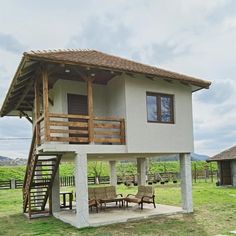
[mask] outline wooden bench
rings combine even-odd
[[[154,206],[154,208],[156,208],[155,201],[155,192],[153,187],[151,186],[138,186],[138,191],[136,195],[130,194],[126,195],[128,196],[124,198],[124,200],[126,203],[126,207],[128,207],[128,203],[130,202],[134,203],[138,203],[141,207],[142,210],[143,208],[143,203],[153,204]]]
[[[88,188],[88,192],[89,200],[96,200],[98,204],[102,207],[103,203],[104,204],[106,208],[106,203],[114,202],[119,203],[119,206],[123,205],[123,198],[122,194],[117,194],[116,191],[116,187],[114,186],[107,186],[103,187],[100,187]]]

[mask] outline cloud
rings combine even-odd
[[[0,32],[0,48],[3,50],[5,50],[12,53],[18,53],[24,51],[26,48],[26,46],[24,45],[16,39],[13,35]]]
[[[83,48],[96,49],[104,52],[113,53],[125,54],[126,51],[129,47],[130,42],[129,41],[132,31],[131,29],[127,28],[124,24],[115,22],[115,20],[111,14],[100,17],[98,16],[92,17],[82,25],[82,28],[79,33],[71,37],[68,43],[68,48]]]
[[[222,105],[226,102],[230,100],[235,93],[236,92],[235,90],[233,81],[228,80],[225,81],[218,81],[214,82],[209,90],[210,91],[204,92],[206,91],[201,91],[196,97],[199,101],[214,104],[218,104]]]
[[[236,118],[235,92],[236,88],[235,80],[236,76],[235,66],[236,44],[236,15],[235,10],[236,2],[232,0],[197,0],[189,1],[185,0],[173,1],[152,0],[148,1],[144,0],[131,1],[123,0],[115,1],[103,0],[99,1],[89,0],[84,2],[72,0],[69,4],[64,1],[60,1],[47,3],[47,8],[41,3],[34,3],[24,0],[27,5],[26,9],[22,3],[7,1],[0,3],[0,56],[1,65],[0,70],[0,99],[2,100],[20,59],[18,53],[26,49],[23,43],[33,49],[61,48],[65,47],[82,48],[91,48],[122,56],[182,73],[193,75],[214,82],[209,90],[204,90],[193,95],[194,124],[194,131],[196,139],[195,146],[196,152],[203,153],[211,155],[221,149],[231,145],[235,137],[234,126],[233,122]],[[5,128],[0,128],[1,134],[10,135],[12,131]],[[23,123],[15,120],[12,124],[3,123],[8,127],[14,127],[14,123]],[[28,127],[29,133],[32,129]],[[23,17],[27,14],[28,18]]]
[[[25,158],[29,157],[28,156],[29,149],[31,140],[29,139],[24,139],[27,138],[31,138],[32,133],[31,135],[32,126],[30,122],[23,118],[21,120],[17,117],[5,117],[0,119],[0,135],[1,133],[0,142],[0,156],[6,156],[14,158],[20,157]],[[18,138],[16,139],[8,139],[10,138]]]

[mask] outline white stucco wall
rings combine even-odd
[[[122,75],[109,81],[107,85],[101,85],[93,84],[94,106],[94,114],[97,116],[115,116],[125,118],[126,130],[126,142],[128,153],[188,153],[193,151],[193,136],[192,113],[192,95],[191,88],[185,85],[178,83],[170,83],[163,80],[157,80],[153,81],[140,76],[134,78],[126,75]],[[174,114],[175,124],[147,123],[146,92],[159,92],[174,95]],[[50,93],[54,102],[54,106],[50,106],[50,111],[60,113],[67,113],[67,93],[86,95],[86,83],[74,81],[58,80]]]
[[[163,80],[157,80],[153,81],[146,78],[140,77],[135,78],[126,76],[125,81],[126,114],[126,134],[127,146],[128,152],[143,152],[170,153],[193,152],[193,136],[192,113],[192,93],[190,87],[177,83],[170,83]],[[170,94],[174,95],[174,114],[175,124],[147,123],[146,92],[154,92]]]
[[[126,114],[125,97],[125,83],[124,76],[119,76],[121,77],[117,77],[109,81],[106,87],[107,95],[107,115],[110,116],[116,116],[120,118],[126,118]]]
[[[51,92],[50,91],[52,98],[53,96],[54,105],[50,107],[50,111],[53,112],[62,113],[67,114],[68,112],[67,98],[67,94],[72,94],[87,95],[87,91],[86,84],[85,82],[72,81],[68,80],[58,80],[55,84]],[[97,116],[106,116],[107,112],[106,87],[103,85],[93,84],[93,93],[94,111],[94,115]]]

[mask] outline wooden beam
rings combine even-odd
[[[49,102],[53,107],[54,103],[53,101],[49,96],[48,98]],[[43,95],[41,91],[40,92],[40,96],[44,97],[43,96]]]
[[[13,109],[13,110],[17,110],[19,106],[25,98],[28,93],[32,87],[34,82],[33,78],[28,84],[20,98]]]
[[[32,119],[28,116],[28,114],[21,110],[19,110],[22,115],[32,124],[33,124],[33,123]]]
[[[120,125],[120,130],[121,144],[123,144],[124,146],[125,142],[125,121],[126,120],[122,119]]]
[[[47,68],[45,67],[43,67],[42,72],[43,90],[43,103],[44,121],[45,138],[45,142],[48,142],[50,139],[49,120],[49,115],[48,117],[49,111],[48,112],[49,107],[48,90],[48,79]]]
[[[39,84],[39,80],[37,79],[36,78],[34,87],[35,93],[35,117],[36,133],[36,144],[38,147],[41,143],[40,142],[40,123],[36,121],[39,119],[40,115],[40,97],[39,93],[40,89]]]
[[[93,117],[94,119],[93,102],[93,92],[92,83],[94,79],[92,78],[86,78],[87,82],[87,96],[88,110],[88,114],[89,118],[88,122],[89,138],[89,143],[94,143],[94,122]]]

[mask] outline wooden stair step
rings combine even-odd
[[[49,166],[55,166],[55,164],[36,164],[36,167],[40,167]]]
[[[45,174],[36,174],[33,176],[47,176],[52,175],[52,173],[49,173]]]
[[[30,194],[33,193],[33,194],[36,193],[34,194],[39,193],[46,193],[48,191],[44,190],[39,190],[41,191],[36,191],[30,192]]]
[[[37,202],[33,203],[35,202],[31,203],[31,207],[41,207],[44,202],[44,201],[40,202]]]
[[[41,197],[45,197],[46,195],[36,195],[36,196],[31,196],[31,199],[40,200],[45,198],[41,198]],[[39,198],[40,197],[40,198]]]
[[[38,159],[38,162],[43,162],[56,161],[58,159],[54,158],[50,158],[52,159]]]
[[[32,186],[31,188],[32,190],[36,189],[34,190],[38,189],[47,189],[46,185],[45,187],[41,186]],[[46,191],[47,190],[45,190],[45,191]]]
[[[31,214],[48,214],[51,212],[43,210],[39,210],[37,211],[31,211]]]
[[[47,183],[32,183],[32,187],[34,187],[39,186],[37,187],[45,186],[45,188],[49,186],[48,185],[51,183],[49,182],[45,182]]]

